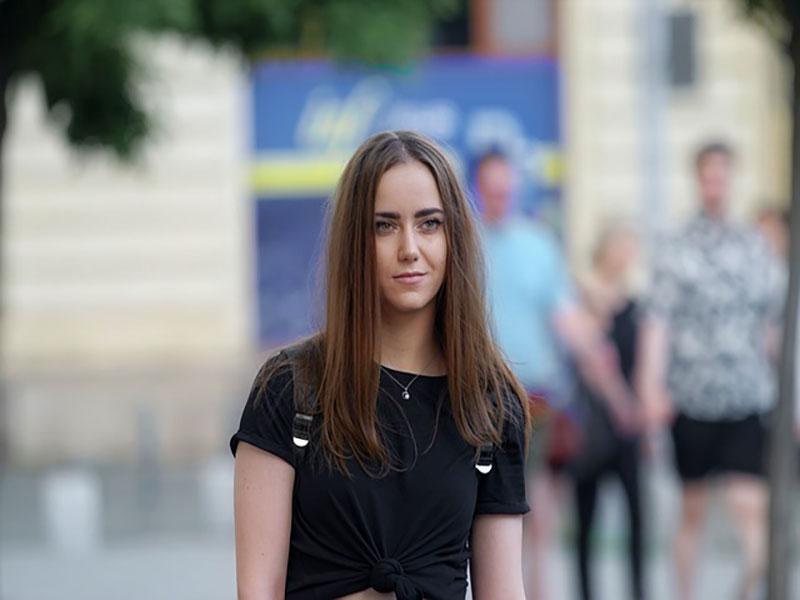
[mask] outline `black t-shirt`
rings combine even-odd
[[[296,453],[292,440],[292,423],[295,411],[290,373],[275,376],[257,404],[255,389],[246,403],[238,431],[229,442],[234,456],[239,441],[245,441],[285,460],[295,468],[291,534],[286,589],[286,600],[329,600],[373,587],[379,591],[394,591],[399,599],[453,600],[465,598],[469,534],[476,514],[523,514],[529,510],[525,496],[524,471],[524,431],[510,422],[505,423],[503,446],[495,450],[492,470],[483,476],[475,468],[475,448],[468,445],[458,433],[446,396],[446,377],[419,376],[409,388],[411,399],[402,401],[400,387],[381,372],[378,413],[386,442],[399,468],[380,478],[369,476],[354,459],[348,462],[352,480]],[[405,386],[413,377],[411,373],[389,370]],[[320,442],[313,434],[309,447]]]
[[[625,305],[614,314],[609,336],[618,351],[620,369],[627,382],[631,382],[635,363],[638,332],[638,319],[636,302],[628,300]]]

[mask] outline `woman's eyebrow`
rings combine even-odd
[[[437,208],[429,208],[425,209],[421,209],[414,214],[414,218],[419,218],[429,216],[435,214],[440,214],[444,215],[444,210]],[[402,216],[396,212],[376,212],[374,216],[390,219],[399,220]]]
[[[429,216],[435,214],[439,214],[444,215],[444,210],[437,208],[426,208],[428,209],[423,209],[415,213],[415,218],[419,218]]]

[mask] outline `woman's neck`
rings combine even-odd
[[[440,375],[445,373],[446,369],[442,353],[434,332],[434,312],[424,313],[420,312],[409,315],[399,314],[382,316],[380,335],[379,361],[382,365],[401,371],[431,375]]]

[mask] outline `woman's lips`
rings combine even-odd
[[[395,276],[394,279],[401,283],[405,284],[410,285],[418,283],[423,280],[426,274],[422,273],[414,273],[416,274],[401,275]]]

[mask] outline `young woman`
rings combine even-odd
[[[465,597],[468,558],[474,599],[524,599],[521,571],[521,518],[527,510],[523,466],[528,419],[523,390],[498,353],[487,326],[479,243],[469,206],[448,159],[430,140],[411,132],[387,132],[368,138],[348,162],[333,198],[329,215],[326,278],[326,320],[321,332],[270,357],[257,377],[230,447],[235,455],[235,514],[239,599],[366,599],[381,598],[447,600]]]
[[[591,534],[598,494],[602,481],[608,476],[617,477],[625,495],[629,526],[628,551],[631,599],[642,600],[645,596],[643,565],[643,529],[639,477],[639,463],[638,418],[635,405],[627,405],[625,412],[602,401],[584,384],[578,387],[583,411],[593,411],[594,418],[588,418],[585,427],[596,431],[585,431],[586,446],[570,468],[574,481],[575,503],[577,511],[577,562],[582,600],[591,600],[599,595],[593,593],[591,559]],[[615,351],[617,365],[625,381],[630,382],[634,371],[638,325],[638,307],[628,288],[629,276],[638,255],[638,239],[632,228],[620,224],[604,230],[595,247],[591,272],[580,280],[581,299],[588,314],[595,319],[598,330],[605,332]]]

